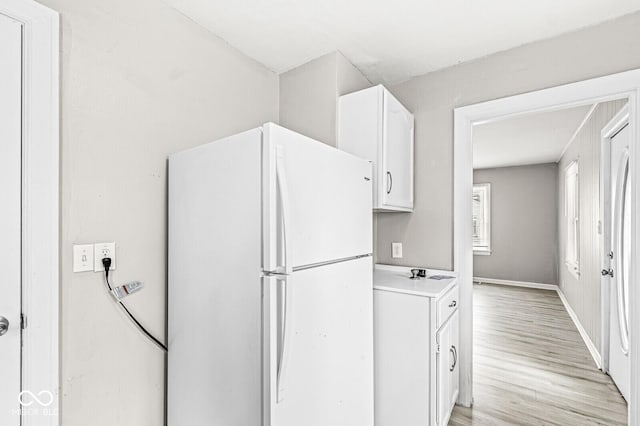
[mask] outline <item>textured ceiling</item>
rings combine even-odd
[[[480,125],[473,128],[473,161],[475,169],[511,166],[557,162],[567,144],[584,119],[591,106],[580,107],[551,112],[532,114],[488,124]]]
[[[640,0],[543,0],[527,1],[519,0],[321,0],[163,0],[181,12],[219,36],[233,46],[278,73],[288,70],[331,51],[339,50],[374,83],[393,84],[435,70],[542,39],[548,38],[640,10]]]

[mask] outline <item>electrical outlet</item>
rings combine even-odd
[[[98,243],[94,244],[94,272],[104,272],[104,267],[102,263],[102,258],[111,258],[111,262],[110,271],[116,270],[116,263],[115,242],[108,243]]]
[[[86,244],[82,245],[73,245],[73,272],[81,272],[92,271],[94,268],[94,246],[91,244]]]
[[[398,242],[392,242],[392,258],[401,258],[403,257],[402,248],[402,243]]]

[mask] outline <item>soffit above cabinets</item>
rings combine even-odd
[[[592,105],[588,105],[558,111],[529,114],[519,117],[507,119],[492,123],[474,126],[473,131],[473,161],[474,169],[478,169],[548,163],[557,162],[566,147],[590,110]]]
[[[437,1],[433,0],[323,0],[254,0],[232,1],[188,0],[164,0],[183,14],[200,24],[245,54],[278,73],[291,69],[329,52],[339,50],[374,83],[393,84],[415,76],[539,40],[556,36],[640,10],[640,2],[636,0],[539,0],[535,1],[491,0],[478,1],[462,0]]]

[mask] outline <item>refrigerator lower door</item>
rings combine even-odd
[[[264,351],[265,369],[265,404],[266,426],[373,426],[373,370],[372,263],[371,256],[298,271],[285,278],[271,280],[265,300],[267,314]]]
[[[372,253],[371,166],[369,162],[276,125],[270,123],[263,126],[263,212],[264,270],[272,272],[289,273],[294,269],[310,265]]]

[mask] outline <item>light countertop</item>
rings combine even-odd
[[[455,285],[457,279],[455,273],[451,271],[426,270],[427,278],[411,279],[411,267],[404,267],[388,265],[376,264],[373,275],[373,286],[375,290],[388,291],[401,293],[419,296],[436,298],[445,293]],[[447,276],[452,278],[439,279],[429,278],[435,276]]]

